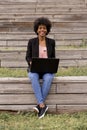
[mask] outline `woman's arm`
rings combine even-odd
[[[29,40],[27,47],[26,56],[26,60],[27,62],[29,66],[32,60],[32,40]]]

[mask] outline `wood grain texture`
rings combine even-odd
[[[79,77],[72,76],[69,76],[65,77],[55,77],[52,84],[51,89],[46,100],[46,103],[49,107],[49,112],[62,113],[67,112],[71,112],[87,110],[87,76],[77,76]],[[37,103],[36,99],[32,90],[31,83],[29,79],[27,78],[13,78],[7,77],[9,78],[0,78],[0,110],[4,110],[21,111],[32,111],[32,107]],[[42,83],[42,80],[39,81]]]
[[[70,50],[66,49],[64,50],[60,49],[62,50],[56,50],[56,57],[60,59],[60,61],[59,65],[60,67],[64,67],[77,66],[75,67],[82,66],[87,66],[87,49],[74,49]],[[27,63],[25,58],[26,56],[26,50],[22,50],[17,48],[15,51],[14,48],[11,48],[11,50],[2,50],[0,53],[1,67],[6,67],[11,68],[9,67],[14,68],[27,68]],[[27,48],[26,46],[25,48]]]
[[[52,29],[48,37],[53,38],[56,40],[56,50],[61,46],[70,46],[74,45],[80,47],[78,46],[82,46],[85,48],[81,50],[80,49],[72,50],[73,49],[67,50],[61,50],[61,49],[57,51],[56,52],[57,57],[60,58],[60,62],[59,66],[67,67],[72,66],[87,66],[87,0],[72,0],[74,1],[68,0],[43,0],[45,1],[39,0],[4,0],[0,0],[0,67],[25,68],[27,67],[27,64],[25,60],[25,53],[27,45],[29,39],[34,37],[36,36],[34,32],[33,31],[33,21],[37,18],[41,16],[48,17],[52,22]],[[58,113],[67,112],[82,111],[82,110],[86,111],[87,109],[87,77],[82,77],[78,76],[80,77],[59,77],[54,79],[52,85],[49,95],[47,98],[46,103],[48,104],[50,112],[54,112]],[[13,110],[19,111],[21,110],[32,111],[32,107],[36,104],[36,100],[33,93],[30,81],[27,80],[29,79],[23,78],[0,78],[0,110]]]

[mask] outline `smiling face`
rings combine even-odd
[[[37,32],[40,37],[45,37],[47,33],[47,29],[45,25],[39,25]]]

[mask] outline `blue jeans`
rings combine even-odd
[[[54,77],[54,74],[47,73],[42,76],[42,81],[43,79],[42,84],[43,85],[40,84],[39,79],[39,75],[40,74],[36,73],[29,72],[28,75],[29,79],[30,78],[32,85],[33,91],[34,89],[35,96],[37,100],[38,104],[44,103],[45,100],[49,92],[51,85],[52,82]]]

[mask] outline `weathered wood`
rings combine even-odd
[[[63,34],[65,33],[61,34],[55,34],[55,38],[54,36],[55,40],[63,40],[61,41],[66,40],[70,39],[69,40],[71,39],[72,40],[78,40],[76,39],[82,40],[87,38],[87,34],[85,33],[80,34],[82,33],[74,34],[70,33],[72,34],[68,33]]]
[[[81,49],[69,50],[65,49],[67,50],[56,50],[56,57],[60,59],[59,67],[60,66],[64,67],[75,66],[87,66],[87,49]],[[9,51],[4,50],[0,52],[1,67],[11,67],[16,68],[16,67],[18,68],[23,67],[21,68],[25,68],[27,67],[26,56],[26,50],[19,50],[17,47],[17,49],[13,51],[14,50],[7,50]]]
[[[81,111],[87,111],[87,105],[48,105],[49,109],[48,108],[49,112],[54,113],[71,113]],[[18,111],[19,112],[23,111],[30,112],[28,111],[33,111],[33,109],[32,109],[35,105],[30,104],[32,105],[25,105],[21,104],[23,105],[0,105],[0,110],[11,111]]]
[[[66,50],[68,49],[64,50],[56,50],[56,56],[60,58],[61,59],[78,59],[76,60],[81,59],[87,59],[87,49],[86,48],[84,49],[77,49],[73,50],[75,49]]]
[[[3,61],[5,60],[1,61],[1,67],[12,68],[26,68],[27,66],[27,65],[26,61],[13,61],[15,60],[7,61]]]
[[[53,38],[56,40],[62,40],[60,41],[69,40],[83,40],[87,38],[87,33],[75,33],[77,34],[71,33],[64,33],[60,34],[62,33],[56,33],[58,34],[54,33],[56,34],[50,33],[48,37]],[[26,35],[23,31],[23,33],[21,32],[18,32],[14,33],[1,33],[0,36],[0,40],[30,40],[28,39],[32,38],[37,36],[33,33],[26,33]]]
[[[36,4],[35,2],[21,3],[20,1],[20,7],[19,4],[16,3],[12,4],[3,4],[3,7],[1,3],[0,8],[0,12],[5,13],[5,12],[8,13],[31,13],[29,12],[33,13],[36,12],[36,13],[40,12],[41,13],[52,13],[59,14],[61,11],[61,15],[62,13],[63,15],[65,10],[66,14],[69,13],[86,13],[87,9],[85,3],[81,5],[74,4],[76,5],[70,4],[71,5],[64,4],[60,5],[62,4],[57,4],[54,2],[49,2],[51,3],[46,2],[42,4],[43,3],[40,3]]]
[[[0,105],[0,110],[4,111],[2,110],[9,111],[17,111],[18,113],[22,111],[24,111],[28,112],[33,111],[33,107],[36,106],[31,104],[27,105],[22,105],[24,104],[20,105]],[[49,109],[49,112],[54,113],[56,112],[56,107],[58,106],[54,105],[48,105]]]
[[[85,93],[86,95],[87,91],[87,85],[86,87],[87,83],[87,82],[83,82],[85,83],[81,82],[79,85],[77,81],[77,83],[69,82],[67,80],[67,83],[63,83],[61,86],[61,83],[58,83],[57,86],[57,93],[61,93],[59,94],[63,93],[64,94],[67,93],[68,94],[73,93],[71,94],[75,93],[76,94],[81,93]],[[79,78],[79,77],[78,76],[78,78]]]
[[[83,60],[77,60],[79,59],[75,60],[60,60],[60,62],[59,66],[64,67],[71,67],[69,66],[74,67],[72,66],[78,67],[82,67],[87,66],[87,59]]]
[[[48,96],[46,102],[46,104],[50,104],[52,105],[59,104],[63,105],[61,104],[68,104],[66,105],[70,104],[73,105],[71,104],[87,105],[87,94],[52,94]],[[34,94],[3,94],[1,95],[0,96],[0,104],[4,104],[2,105],[7,104],[35,104],[36,102],[36,98],[35,100]]]
[[[61,43],[65,45],[69,45],[77,43],[77,45],[80,45],[82,40],[87,38],[87,15],[86,0],[79,0],[75,1],[75,0],[71,2],[71,0],[62,0],[55,1],[45,0],[42,5],[42,3],[41,0],[35,1],[37,0],[30,1],[32,0],[24,0],[26,1],[20,0],[15,0],[17,1],[11,0],[7,0],[3,1],[1,0],[0,3],[0,32],[3,32],[1,33],[0,34],[0,44],[2,40],[3,41],[6,41],[6,46],[12,45],[10,41],[28,41],[28,39],[36,35],[34,35],[32,27],[33,26],[33,22],[36,18],[40,16],[44,16],[48,17],[52,21],[53,27],[52,29],[52,33],[50,33],[50,37],[55,38],[58,44],[56,45],[61,45]],[[22,33],[17,33],[20,32],[24,32],[24,34]],[[71,43],[69,42],[72,41]]]
[[[27,47],[28,41],[30,39],[26,40],[8,40],[2,39],[4,40],[0,41],[0,47],[4,47],[3,48],[2,50],[6,48],[8,48],[8,50],[11,46],[11,49],[15,47],[16,47],[16,50],[18,47],[20,51],[20,46],[22,50],[23,47]],[[63,41],[59,40],[56,40],[56,46],[57,48],[61,46],[73,46],[77,47],[84,46],[86,43],[86,39],[80,40],[76,39],[78,40],[73,40],[69,39],[71,40],[61,40]],[[1,49],[0,48],[0,50],[1,50]]]
[[[66,60],[81,60],[79,59],[83,60],[87,59],[87,49],[85,48],[83,49],[71,49],[73,50],[69,49],[71,50],[67,49],[63,49],[57,50],[56,48],[56,57],[57,57],[63,60],[65,59]],[[15,60],[17,61],[18,59],[19,61],[23,60],[24,62],[25,59],[27,46],[25,50],[20,49],[20,50],[17,48],[13,49],[15,48],[11,48],[11,50],[1,50],[0,55],[0,59],[2,60],[6,60],[6,61],[10,60],[8,61]]]
[[[84,4],[84,1],[82,0],[76,0],[78,1],[73,0],[71,3],[71,0],[61,0],[63,1],[59,0],[57,2],[59,4],[66,4],[70,5],[71,4],[76,4],[74,5],[79,4]],[[44,2],[54,2],[51,0],[44,0]],[[43,0],[38,0],[38,2],[43,2]],[[55,2],[57,1],[55,0],[53,1]]]
[[[33,92],[33,90],[30,83],[29,82],[25,83],[18,83],[18,86],[16,82],[12,83],[0,83],[0,94],[4,94],[2,93],[7,94],[32,94]],[[50,92],[51,93],[56,93],[56,88],[57,90],[56,85],[57,84],[53,84],[51,89]]]
[[[86,81],[82,82],[78,85],[78,83],[71,81],[72,82],[68,81],[66,82],[65,82],[61,84],[60,82],[56,84],[55,82],[53,83],[50,91],[50,95],[52,93],[61,93],[59,94],[63,93],[61,94],[65,93],[63,94],[68,93],[66,94],[72,93],[76,93],[74,94],[81,93],[87,93],[87,85],[86,87],[87,83]],[[7,94],[11,94],[9,93],[16,94],[25,94],[23,93],[30,94],[28,93],[32,94],[33,92],[32,88],[31,87],[31,83],[27,81],[28,82],[23,83],[25,82],[18,82],[14,80],[14,82],[10,81],[6,82],[4,77],[4,81],[3,83],[0,79],[0,94],[4,93]],[[17,85],[18,83],[18,87]]]
[[[1,0],[0,1],[0,3],[5,4],[6,4],[13,3],[11,4],[16,3],[17,3],[17,4],[21,2],[21,3],[25,3],[28,2],[26,3],[30,2],[34,2],[43,3],[41,2],[46,3],[44,2],[48,3],[46,2],[50,3],[54,3],[53,2],[60,4],[67,4],[72,5],[70,4],[79,5],[77,4],[81,5],[85,3],[85,1],[83,0],[76,0],[78,1],[72,0],[74,1],[68,0],[64,0],[60,1],[62,0],[55,1],[57,0],[52,1],[54,0],[43,0],[45,1],[40,0],[36,1],[38,0],[24,0],[26,1],[22,0],[14,0],[16,1],[12,0],[3,0],[5,1]],[[8,3],[6,3],[6,2],[7,2]]]
[[[50,33],[49,37],[54,38],[56,41],[56,49],[58,46],[65,45],[78,45],[85,46],[84,50],[58,50],[56,53],[57,57],[60,58],[60,62],[59,66],[87,66],[87,50],[86,46],[87,32],[87,0],[72,0],[74,1],[68,0],[43,0],[45,1],[39,0],[4,0],[0,0],[0,67],[27,67],[27,64],[25,60],[25,52],[28,40],[36,36],[33,31],[33,21],[37,18],[41,16],[44,16],[49,18],[52,22],[53,27],[51,32]],[[51,89],[48,97],[46,101],[50,109],[48,110],[50,111],[59,113],[64,112],[69,112],[87,110],[87,77],[58,77],[57,79],[55,78],[52,84],[52,88]],[[14,79],[8,78],[3,78],[1,79],[0,80],[0,110],[27,110],[32,111],[32,107],[36,104],[36,100],[35,98],[32,90],[30,81],[28,79],[20,78],[17,79],[13,78]],[[8,51],[5,50],[8,49]]]
[[[49,95],[46,101],[47,104],[61,104],[62,105],[62,104],[67,104],[68,105],[68,104],[71,104],[72,105],[72,104],[79,104],[80,105],[80,104],[83,105],[84,104],[84,105],[87,105],[87,94],[58,94],[58,95],[53,95],[53,94],[51,95]],[[52,99],[50,100],[50,98]],[[52,97],[52,98],[51,97]]]
[[[67,113],[65,112],[70,113],[77,112],[80,111],[78,112],[83,111],[87,111],[87,105],[57,105],[57,113]]]
[[[72,33],[70,34],[75,33],[75,34],[82,33],[87,33],[87,29],[85,28],[87,28],[87,24],[85,22],[84,25],[82,21],[82,23],[72,22],[73,23],[69,22],[57,22],[59,23],[52,22],[53,25],[52,30],[50,34],[54,34],[58,33],[62,34],[60,33]],[[31,22],[20,22],[22,21],[18,22],[11,22],[9,23],[5,21],[6,22],[3,21],[1,22],[0,23],[0,32],[4,32],[2,33],[6,32],[5,33],[10,31],[11,32],[13,33],[14,31],[15,34],[22,31],[23,32],[26,34],[29,32],[34,33],[33,30],[33,24],[32,26],[33,21]]]
[[[64,60],[60,59],[59,67],[71,67],[69,66],[74,67],[72,66],[79,67],[83,67],[87,66],[87,59],[81,59],[83,60],[79,59],[75,59],[77,60],[71,59],[73,60],[69,59],[71,60],[64,59],[66,60],[62,59]],[[20,60],[18,61],[14,60],[16,61],[12,60],[11,61],[9,60],[10,61],[6,60],[1,60],[1,64],[0,62],[1,66],[0,67],[13,68],[27,68],[28,66],[26,60],[22,60],[24,61]]]
[[[46,14],[48,13],[43,14],[45,13],[36,13],[34,16],[34,13],[28,14],[25,13],[25,14],[16,15],[12,14],[6,14],[8,15],[4,14],[3,15],[1,18],[2,18],[0,21],[2,22],[6,22],[6,21],[10,22],[10,20],[11,20],[13,23],[15,18],[15,22],[22,22],[20,21],[25,22],[29,22],[29,21],[33,22],[36,18],[44,16],[42,17],[49,17],[49,19],[53,22],[84,22],[82,23],[87,22],[87,14],[86,13],[82,14],[77,14],[79,13],[75,14],[74,13],[70,14],[53,14],[52,16],[52,13]],[[9,18],[10,16],[10,19]]]
[[[71,77],[67,76],[68,77],[56,77],[54,78],[50,92],[46,100],[46,104],[47,104],[49,108],[49,112],[53,112],[60,113],[69,112],[84,111],[82,110],[87,111],[87,76],[80,76],[76,77],[72,76]],[[33,93],[31,86],[30,80],[27,78],[13,78],[7,77],[9,78],[0,78],[0,110],[4,110],[21,111],[33,111],[32,108],[36,103],[37,102]],[[43,80],[39,81],[42,82],[42,81]]]
[[[61,46],[75,46],[79,47],[80,46],[84,46],[84,41],[86,40],[73,40],[69,39],[71,40],[56,40],[56,46],[57,48]]]
[[[0,59],[3,60],[12,61],[10,60],[20,61],[18,60],[22,61],[20,60],[25,60],[26,52],[22,50],[18,51],[20,50],[16,51],[18,50],[10,51],[11,50],[7,51],[2,51],[0,54]]]

